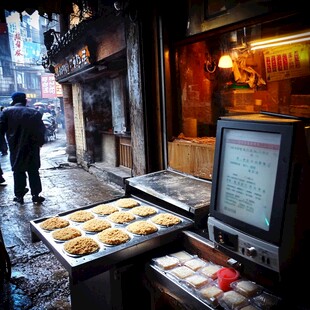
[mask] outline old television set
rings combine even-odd
[[[310,185],[309,153],[307,143],[305,122],[297,118],[290,118],[259,113],[244,115],[222,117],[218,122],[217,127],[210,210],[208,220],[208,235],[210,240],[214,242],[215,246],[234,260],[245,275],[256,281],[260,281],[267,287],[281,291],[288,283],[292,284],[292,275],[298,275],[298,268],[304,268],[305,248],[309,242],[310,212]]]

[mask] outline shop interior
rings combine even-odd
[[[214,35],[193,36],[181,42],[177,42],[167,58],[167,62],[170,69],[168,76],[176,76],[176,97],[168,102],[167,115],[168,166],[175,170],[205,179],[212,180],[213,163],[216,128],[217,121],[221,116],[256,113],[260,111],[264,111],[305,118],[310,118],[310,91],[308,86],[310,81],[309,53],[310,41],[309,25],[299,16],[245,26],[224,32],[213,31]],[[228,59],[228,63],[221,64],[224,56]]]

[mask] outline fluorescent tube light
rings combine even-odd
[[[255,42],[250,43],[251,47],[251,50],[253,50],[265,48],[269,47],[278,46],[289,44],[302,42],[310,40],[310,32],[305,32],[299,34],[291,35],[283,37],[275,38],[272,39]]]

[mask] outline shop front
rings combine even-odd
[[[84,34],[80,36],[78,40],[74,41],[74,32],[81,33],[79,29],[74,29],[71,34],[72,43],[68,38],[68,46],[63,46],[61,50],[55,53],[53,60],[56,80],[65,88],[69,89],[72,97],[68,103],[72,105],[71,114],[66,113],[68,123],[74,123],[73,132],[76,151],[76,161],[87,169],[91,166],[105,166],[115,168],[121,167],[129,177],[132,166],[131,153],[131,137],[129,113],[126,51],[125,36],[122,19],[115,19],[113,23],[114,30],[118,35],[116,40],[112,37],[106,38],[110,33],[112,25],[105,27],[107,21],[97,21],[90,25],[83,26]],[[98,38],[91,33],[98,30],[100,25],[104,29]]]
[[[309,226],[303,219],[308,217],[305,205],[307,200],[306,185],[309,180],[309,87],[309,21],[301,9],[292,10],[284,6],[280,12],[275,9],[273,1],[241,1],[230,5],[223,3],[219,8],[216,1],[196,1],[195,5],[191,2],[185,18],[178,17],[178,27],[170,20],[174,10],[145,11],[138,32],[131,14],[126,40],[127,46],[125,59],[130,66],[123,65],[117,70],[107,69],[124,56],[125,40],[121,41],[119,51],[105,55],[104,43],[95,44],[97,53],[91,47],[86,62],[74,71],[58,77],[60,83],[72,85],[77,156],[84,165],[100,162],[123,166],[133,164],[134,176],[125,181],[125,198],[133,198],[142,206],[152,207],[160,214],[167,213],[178,217],[180,222],[171,226],[158,224],[151,234],[134,235],[124,245],[113,247],[103,245],[98,252],[84,257],[72,257],[39,226],[46,219],[36,219],[30,223],[34,239],[41,239],[53,252],[70,274],[72,306],[77,309],[84,299],[96,309],[102,306],[118,309],[132,308],[137,302],[136,286],[143,294],[143,307],[154,309],[232,309],[250,306],[255,309],[281,309],[286,304],[294,304],[298,310],[309,306],[303,297],[294,303],[298,288],[293,295],[288,295],[289,281],[298,263],[304,264],[303,256],[309,234]],[[238,271],[239,279],[255,289],[241,292],[233,286],[225,289],[241,302],[234,305],[223,289],[212,297],[202,289],[220,289],[217,272],[203,274],[204,268],[209,266]],[[116,103],[126,102],[127,94],[125,90],[127,85],[130,104],[129,123],[125,106]],[[152,222],[152,216],[135,216],[134,221]],[[137,75],[132,66],[138,62],[145,71]],[[140,44],[141,50],[128,49],[128,42]],[[222,65],[220,56],[229,56],[230,63]],[[73,210],[57,216],[68,220]],[[83,211],[93,212],[93,206],[86,206]],[[182,267],[189,274],[179,273],[178,267]],[[192,261],[201,265],[197,268],[187,262]],[[97,236],[85,234],[98,243]],[[91,56],[101,54],[94,63]],[[117,200],[103,203],[117,205]],[[128,233],[126,224],[120,227]],[[227,129],[221,130],[227,122]]]

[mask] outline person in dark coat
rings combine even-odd
[[[0,134],[0,151],[3,157],[4,156],[8,154],[8,149],[7,142],[5,136],[6,135]],[[2,113],[2,112],[4,108],[4,107],[1,106],[0,109],[0,117]]]
[[[11,96],[13,101],[12,100],[11,106],[5,109],[0,117],[0,133],[6,135],[9,148],[11,168],[12,168],[14,179],[14,192],[15,196],[14,201],[23,204],[24,202],[24,195],[29,191],[27,187],[27,176],[28,174],[29,184],[31,190],[32,200],[35,203],[41,203],[46,199],[38,194],[43,190],[39,173],[40,164],[40,149],[43,145],[45,141],[44,139],[45,127],[42,118],[42,114],[34,109],[26,106],[27,101],[25,93],[17,92]]]
[[[0,165],[0,183],[1,187],[3,184],[4,186],[6,181],[3,176],[3,171],[1,167],[1,162]]]

